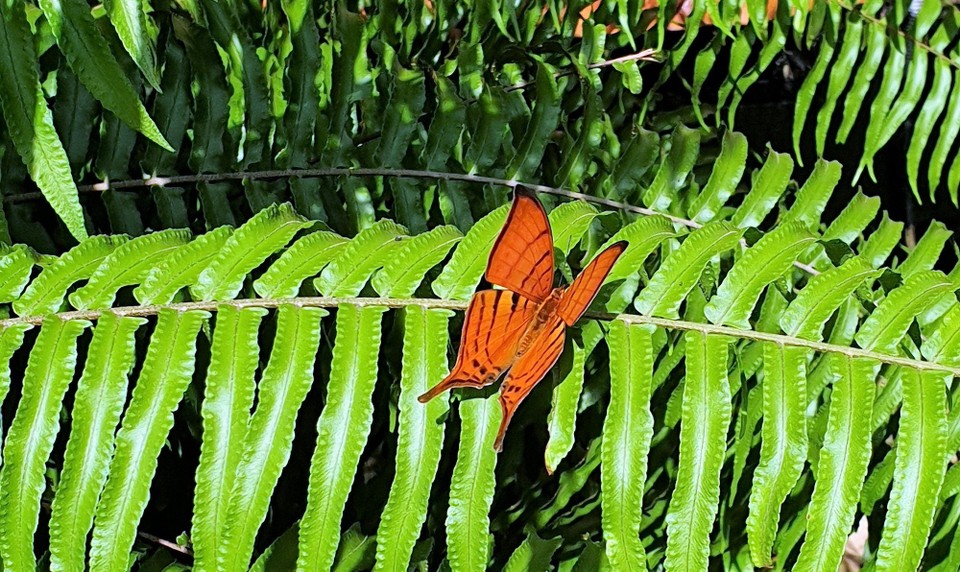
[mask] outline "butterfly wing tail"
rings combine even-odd
[[[543,378],[556,362],[562,353],[565,337],[565,326],[560,317],[556,316],[547,325],[539,336],[524,354],[518,358],[508,374],[501,388],[500,401],[502,416],[494,447],[499,452],[502,448],[505,433],[516,410],[522,401]]]

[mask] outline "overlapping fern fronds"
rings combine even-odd
[[[793,168],[788,157],[771,152],[737,207],[727,205],[747,169],[742,136],[729,132],[706,185],[682,210],[691,220],[685,225],[661,216],[612,216],[580,201],[559,205],[549,213],[563,273],[613,239],[631,241],[595,308],[614,319],[585,320],[554,380],[527,400],[499,458],[491,446],[500,411],[494,397],[463,391],[457,400],[418,404],[414,398],[447,371],[454,317],[480,281],[487,254],[507,212],[504,205],[477,221],[465,235],[451,225],[416,234],[390,220],[379,220],[350,239],[320,228],[287,205],[269,207],[235,230],[225,226],[195,237],[176,229],[139,237],[95,236],[42,266],[24,246],[4,250],[2,296],[15,314],[0,323],[0,349],[5,393],[13,375],[22,391],[2,452],[0,550],[6,569],[32,568],[35,533],[45,489],[44,468],[60,428],[64,394],[74,395],[63,430],[68,436],[49,518],[49,561],[60,569],[114,570],[127,567],[161,448],[189,386],[201,392],[202,442],[189,536],[198,570],[240,570],[249,567],[282,472],[294,451],[295,426],[313,394],[324,403],[309,432],[306,508],[300,521],[253,564],[264,571],[296,560],[299,569],[405,569],[412,562],[461,570],[546,568],[552,563],[608,561],[615,568],[704,569],[708,558],[795,570],[823,570],[836,566],[858,509],[866,514],[885,498],[875,565],[883,571],[954,566],[960,554],[956,537],[957,471],[946,462],[960,444],[952,379],[960,371],[958,277],[931,270],[950,234],[934,226],[906,257],[896,253],[900,224],[878,216],[879,201],[861,196],[826,226],[819,219],[839,177],[839,165],[822,162],[787,206],[780,198]],[[364,542],[354,511],[383,485],[389,490],[372,542]],[[675,205],[676,161],[666,160],[646,193],[648,204]],[[356,476],[373,460],[394,464],[388,486]],[[367,442],[375,427],[394,427],[389,444]],[[565,535],[599,519],[602,533]],[[682,130],[670,153],[692,152]],[[529,462],[545,449],[546,469]],[[601,491],[587,477],[599,468]],[[28,351],[25,367],[9,359]]]

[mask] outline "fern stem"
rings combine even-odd
[[[702,227],[700,223],[651,209],[565,189],[557,187],[506,179],[469,174],[427,170],[380,168],[324,168],[320,169],[297,169],[195,174],[164,177],[156,176],[143,179],[124,180],[112,182],[108,180],[98,183],[78,186],[79,192],[103,192],[109,190],[173,186],[185,184],[220,182],[234,180],[254,180],[288,178],[305,178],[339,176],[371,176],[425,178],[491,184],[511,187],[522,186],[530,188],[538,192],[592,203],[623,211],[649,216],[661,216],[674,223],[694,229]],[[21,202],[43,198],[40,192],[6,196],[3,200],[7,202]],[[818,270],[799,261],[794,261],[793,266],[815,276],[819,274]],[[741,239],[741,244],[746,247],[746,241]]]
[[[802,339],[791,336],[703,323],[638,315],[587,312],[583,317],[606,321],[619,320],[629,324],[649,324],[670,330],[693,331],[755,341],[771,342],[785,346],[804,348],[823,353],[833,353],[851,357],[869,358],[884,363],[912,368],[923,371],[940,371],[960,378],[960,367],[953,367],[932,362],[840,345]],[[224,301],[187,302],[165,305],[153,305],[118,307],[105,310],[120,316],[154,316],[164,309],[180,311],[199,310],[215,312],[219,306],[275,308],[286,304],[303,307],[335,308],[347,304],[360,307],[375,307],[402,308],[410,306],[419,306],[425,308],[439,308],[464,311],[468,305],[466,301],[420,298],[329,297],[300,297],[283,299],[243,299]],[[103,312],[98,310],[59,312],[58,317],[62,320],[97,320]],[[23,324],[41,325],[45,316],[20,317],[0,320],[0,330]]]

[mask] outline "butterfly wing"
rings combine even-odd
[[[623,253],[627,246],[627,241],[620,241],[610,246],[593,259],[568,288],[563,293],[558,308],[557,313],[566,325],[572,326],[588,308],[619,256]]]
[[[531,190],[519,186],[515,188],[513,202],[505,224],[494,245],[489,258],[485,276],[489,282],[518,293],[536,302],[543,302],[553,289],[554,266],[552,236],[547,216],[540,202]]]
[[[485,290],[477,293],[471,300],[466,313],[456,365],[447,377],[417,399],[423,403],[450,389],[462,387],[482,388],[494,382],[515,360],[519,342],[536,310],[537,304],[514,292],[503,290]]]
[[[500,452],[505,432],[514,413],[521,402],[554,365],[562,353],[565,337],[565,325],[558,315],[554,315],[546,323],[540,334],[523,354],[518,358],[509,372],[501,388],[500,401],[502,412],[501,422],[495,443],[495,449]]]

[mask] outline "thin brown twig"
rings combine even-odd
[[[78,186],[80,192],[103,192],[110,189],[131,189],[211,182],[219,182],[231,180],[257,180],[300,177],[304,178],[338,176],[379,176],[439,179],[498,185],[510,187],[523,186],[542,193],[579,200],[645,216],[661,216],[676,224],[695,229],[702,227],[700,223],[651,209],[552,186],[477,175],[426,170],[379,168],[320,168],[316,169],[295,169],[179,175],[166,177],[157,176],[141,179],[103,182]],[[5,198],[13,202],[41,197],[41,193],[26,193]],[[794,266],[812,275],[818,275],[820,271],[799,261],[793,261]],[[741,238],[740,244],[746,248],[746,241]]]
[[[103,310],[88,310],[64,312],[54,315],[63,320],[95,320],[107,312],[120,316],[132,316],[143,317],[156,315],[165,310],[181,312],[196,310],[214,312],[221,306],[272,308],[288,305],[303,307],[335,308],[344,305],[363,307],[403,308],[409,306],[465,311],[468,303],[463,301],[418,298],[326,297],[300,297],[284,299],[244,299],[225,301],[188,302],[162,305],[120,307]],[[707,334],[774,343],[785,346],[803,348],[824,353],[834,353],[853,358],[873,359],[879,362],[927,371],[936,371],[960,378],[960,368],[931,362],[828,343],[802,339],[786,335],[741,329],[725,326],[631,314],[587,313],[586,318],[608,321],[619,320],[629,324],[648,324],[667,329],[683,331],[696,331]],[[47,316],[33,316],[0,320],[0,330],[17,325],[40,325]]]

